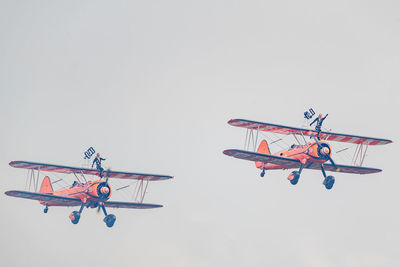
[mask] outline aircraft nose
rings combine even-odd
[[[105,195],[109,193],[109,188],[105,186],[101,188],[100,191],[101,193]]]
[[[321,153],[325,155],[329,154],[330,151],[328,147],[324,147],[321,149]]]

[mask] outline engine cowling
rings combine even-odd
[[[331,147],[326,143],[322,141],[321,140],[319,146],[318,143],[315,143],[310,146],[309,151],[310,156],[323,160],[327,160],[331,157],[332,151]]]
[[[93,197],[96,198],[106,200],[110,198],[112,193],[111,188],[108,183],[105,182],[101,180],[94,182],[88,189],[88,194]]]

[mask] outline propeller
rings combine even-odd
[[[105,181],[108,185],[108,180],[110,176],[111,169],[109,167],[106,172],[106,181]]]
[[[324,158],[325,158],[330,161],[334,168],[337,169],[338,169],[335,163],[331,157],[330,156],[331,149],[328,145],[324,143],[324,146],[323,144],[319,142],[318,138],[315,137],[315,135],[311,135],[311,136],[316,142],[318,146],[318,154]]]
[[[100,211],[100,210],[104,204],[104,198],[105,200],[108,196],[110,191],[108,183],[108,180],[110,176],[110,169],[107,169],[105,177],[106,178],[104,183],[105,183],[100,189],[98,193],[100,198],[99,204],[97,209],[97,213],[101,212]]]

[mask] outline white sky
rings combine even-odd
[[[101,152],[112,169],[175,175],[174,180],[151,184],[146,202],[164,204],[165,208],[150,210],[112,210],[117,217],[115,227],[108,230],[95,210],[85,210],[78,225],[72,225],[68,218],[71,208],[51,208],[46,216],[37,202],[0,195],[0,250],[2,263],[8,266],[111,266],[399,266],[400,217],[398,210],[398,157],[399,143],[398,106],[400,79],[400,5],[398,1],[135,1],[6,1],[0,2],[0,152],[1,192],[12,189],[23,189],[26,172],[7,166],[12,159],[80,166],[82,153],[91,145]],[[305,170],[297,186],[291,186],[286,178],[289,172],[268,172],[263,180],[253,164],[224,156],[223,149],[243,147],[245,130],[230,126],[225,122],[234,117],[290,125],[302,123],[302,113],[310,107],[329,115],[326,126],[338,132],[393,139],[392,145],[369,148],[366,165],[383,169],[383,173],[361,176],[335,173],[336,183],[332,191],[324,190],[321,172]]]

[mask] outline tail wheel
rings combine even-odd
[[[265,175],[265,171],[264,168],[260,174],[261,177],[264,177]]]
[[[48,207],[46,206],[43,211],[45,213],[49,212],[48,211]]]
[[[335,182],[335,180],[334,176],[327,176],[324,181],[323,184],[324,184],[326,189],[328,190],[332,189],[333,186]]]
[[[108,214],[104,219],[105,224],[106,222],[107,227],[111,228],[114,224],[116,220],[116,216],[112,214]]]
[[[74,211],[70,214],[69,218],[70,218],[72,223],[75,224],[77,224],[79,221],[80,217],[80,213],[78,211]]]

